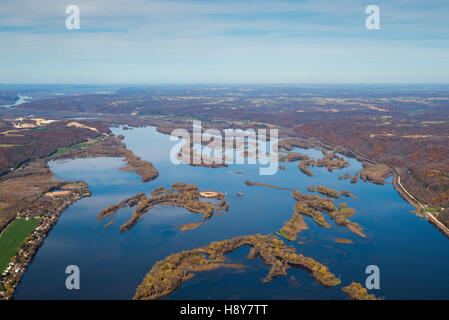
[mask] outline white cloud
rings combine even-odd
[[[373,33],[364,29],[364,8],[368,1],[342,1],[320,0],[294,1],[207,1],[83,0],[76,1],[81,10],[81,32],[65,30],[65,6],[75,2],[43,0],[39,1],[5,0],[1,2],[0,21],[0,41],[4,44],[0,48],[0,82],[38,82],[42,81],[83,82],[105,82],[214,81],[240,82],[245,81],[288,81],[305,82],[309,79],[329,79],[354,81],[371,77],[377,81],[396,79],[419,81],[424,76],[427,82],[436,79],[449,81],[449,70],[444,61],[448,54],[448,20],[440,6],[449,6],[445,1],[430,1],[425,5],[419,1],[377,1],[381,9],[381,31]]]

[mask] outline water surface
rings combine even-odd
[[[320,227],[310,218],[304,217],[310,229],[300,233],[297,242],[285,242],[296,247],[298,251],[328,266],[330,270],[342,279],[343,286],[355,281],[365,284],[365,267],[373,264],[379,266],[381,274],[381,289],[371,292],[389,299],[449,299],[449,240],[431,224],[412,213],[413,207],[402,199],[391,184],[382,186],[361,182],[350,184],[349,180],[338,180],[338,176],[347,173],[353,174],[362,167],[355,159],[348,159],[352,167],[330,173],[324,168],[311,168],[316,177],[307,177],[298,170],[296,162],[286,164],[287,170],[280,170],[274,176],[260,176],[258,165],[235,165],[217,169],[173,165],[168,158],[172,144],[168,136],[159,133],[152,127],[129,130],[113,129],[114,134],[123,134],[127,145],[135,154],[154,163],[160,174],[157,180],[142,184],[137,174],[118,170],[125,165],[121,158],[81,159],[51,162],[51,170],[61,179],[86,181],[92,193],[91,197],[80,200],[63,213],[25,273],[15,295],[15,299],[130,299],[145,275],[155,262],[173,253],[209,244],[213,241],[257,233],[267,234],[275,232],[292,216],[295,202],[289,191],[245,185],[243,181],[248,180],[305,191],[309,185],[323,185],[338,190],[348,189],[360,199],[344,198],[345,203],[357,210],[357,214],[349,219],[362,225],[367,238],[362,238],[324,216],[333,228],[326,229]],[[244,270],[222,269],[198,274],[166,299],[226,299],[230,298],[257,299],[346,299],[341,287],[327,288],[316,282],[307,271],[289,268],[287,276],[277,278],[269,284],[261,282],[270,269],[258,258],[250,263],[245,257],[250,249],[243,247],[228,255],[229,261],[247,265]],[[176,207],[158,206],[145,215],[131,230],[121,234],[118,227],[131,217],[132,208],[121,209],[113,218],[116,222],[108,228],[103,228],[110,218],[97,223],[97,214],[107,206],[116,203],[138,192],[147,192],[158,186],[170,187],[174,182],[186,182],[198,185],[201,190],[215,190],[226,193],[230,209],[221,216],[215,216],[196,229],[181,232],[178,225],[202,221],[201,215]],[[65,267],[72,264],[79,266],[81,273],[81,289],[76,291],[65,290]],[[313,157],[321,156],[320,151],[296,149]],[[355,244],[340,244],[333,242],[337,238],[351,239]],[[244,193],[244,197],[237,197],[236,192]],[[241,176],[234,171],[243,171]]]

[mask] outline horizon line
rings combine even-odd
[[[165,82],[143,83],[86,83],[78,82],[80,83],[64,83],[48,82],[26,83],[14,83],[0,82],[0,86],[47,86],[89,86],[120,86],[124,85],[129,86],[129,85],[136,86],[151,86],[174,85],[216,85],[267,85],[271,86],[282,85],[355,85],[449,85],[449,81],[447,82],[190,82]]]

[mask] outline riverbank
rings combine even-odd
[[[432,213],[425,210],[426,206],[419,201],[405,189],[405,187],[401,184],[400,177],[394,169],[393,184],[395,188],[404,200],[405,200],[415,207],[420,213],[424,214],[428,221],[438,228],[445,236],[449,238],[449,228],[439,221]]]
[[[207,245],[212,241],[220,241],[243,235],[273,233],[292,217],[293,203],[290,192],[267,188],[247,187],[243,182],[248,179],[282,187],[291,187],[306,193],[309,184],[324,185],[336,190],[350,189],[360,200],[348,199],[348,206],[357,210],[356,220],[367,232],[367,238],[363,239],[342,227],[338,227],[323,212],[332,229],[320,228],[311,218],[304,217],[310,229],[299,234],[296,242],[283,241],[306,256],[314,258],[327,266],[348,285],[351,281],[364,282],[360,275],[375,256],[378,264],[392,275],[377,294],[393,299],[419,298],[423,295],[418,289],[426,284],[430,289],[426,294],[434,298],[445,298],[447,285],[444,279],[433,278],[421,271],[427,266],[440,273],[447,267],[448,248],[444,245],[447,240],[421,219],[410,213],[410,205],[398,196],[392,186],[378,186],[368,182],[350,186],[349,181],[338,181],[338,172],[330,173],[326,170],[317,170],[315,178],[304,178],[293,163],[288,166],[287,171],[261,181],[256,168],[249,166],[234,166],[228,169],[193,168],[186,165],[174,166],[165,155],[170,149],[169,139],[152,128],[135,129],[128,131],[114,130],[114,135],[124,134],[127,146],[144,159],[152,161],[161,173],[157,181],[149,184],[141,183],[139,176],[117,170],[121,165],[121,159],[102,158],[89,160],[57,161],[51,165],[52,172],[64,179],[85,178],[94,194],[94,198],[81,201],[68,210],[52,231],[16,290],[14,299],[73,299],[77,297],[84,299],[130,299],[145,275],[155,263],[174,253]],[[341,287],[323,288],[306,272],[294,268],[287,270],[289,277],[280,277],[271,283],[260,283],[269,271],[259,258],[249,264],[245,257],[250,248],[244,247],[227,256],[228,263],[239,263],[250,266],[245,269],[216,269],[210,272],[199,273],[167,299],[203,299],[207,298],[226,299],[237,293],[243,299],[271,299],[281,296],[290,299],[320,298],[329,299],[345,299]],[[143,217],[129,233],[121,234],[119,228],[131,216],[132,208],[116,213],[115,224],[106,229],[99,223],[95,219],[102,208],[144,191],[149,198],[149,191],[160,185],[166,188],[176,181],[181,181],[179,177],[200,187],[201,191],[215,190],[228,193],[230,212],[214,218],[196,229],[182,232],[179,225],[201,221],[201,216],[170,206],[159,206]],[[61,270],[74,262],[91,281],[82,281],[83,289],[77,292],[66,290],[64,286],[65,276]],[[411,265],[408,272],[416,280],[408,289],[401,286],[404,264]],[[70,241],[72,251],[77,252],[76,262],[64,246],[58,245]],[[335,238],[346,238],[354,241],[352,245],[333,243]],[[341,173],[359,171],[359,162],[348,160],[353,166]],[[302,285],[300,290],[291,287],[290,274]],[[403,252],[407,250],[414,255],[401,254],[402,265],[397,265],[397,252]],[[238,197],[234,194],[243,186],[245,197]],[[142,148],[142,144],[158,147],[158,153],[154,154],[154,148]],[[246,292],[236,292],[234,288],[249,288]],[[243,176],[233,174],[237,170],[246,172]],[[396,237],[399,228],[402,237]],[[426,246],[415,246],[422,242]],[[219,277],[218,282],[210,281]],[[317,151],[309,151],[313,156]]]
[[[13,257],[9,257],[7,270],[0,277],[0,299],[10,299],[22,276],[49,232],[57,222],[61,214],[73,203],[84,197],[91,196],[86,182],[61,181],[55,178],[48,166],[49,160],[104,157],[123,157],[128,165],[120,170],[137,172],[141,177],[143,183],[155,179],[159,174],[151,162],[143,160],[133,154],[120,139],[110,135],[104,134],[99,137],[65,148],[60,148],[50,156],[27,163],[3,178],[0,184],[1,197],[16,214],[10,220],[9,225],[18,219],[40,219],[37,227],[24,236],[25,240],[19,244],[20,248]]]
[[[291,132],[286,128],[279,127],[279,129],[285,137],[279,141],[278,147],[285,150],[292,155],[290,160],[300,160],[298,167],[305,175],[313,176],[307,164],[307,160],[304,160],[304,155],[294,152],[289,152],[295,147],[307,149],[311,148],[319,150],[321,149],[323,154],[323,159],[319,159],[320,165],[332,170],[335,169],[340,169],[348,166],[347,162],[337,154],[341,154],[350,158],[353,158],[363,163],[363,169],[357,172],[351,180],[351,183],[357,183],[359,179],[368,182],[380,185],[386,184],[385,179],[396,173],[394,169],[367,156],[351,149],[343,145],[338,145],[328,142],[324,142],[319,138],[303,136],[288,137]],[[393,184],[398,193],[408,202],[415,207],[421,209],[426,207],[422,205],[416,205],[416,198],[412,196],[403,196],[405,193],[397,183],[395,183],[395,178],[393,178]],[[430,212],[424,212],[430,222],[437,226],[447,237],[449,229],[442,223]],[[171,130],[159,130],[160,124],[155,124],[159,132],[169,135]],[[279,189],[284,189],[284,188],[256,183],[252,183],[248,185],[257,185],[271,187]],[[280,157],[288,162],[288,155]],[[320,161],[324,159],[330,161]]]
[[[37,226],[39,219],[16,219],[11,223],[0,234],[0,273],[4,272],[15,253],[25,239],[27,235],[33,231]]]
[[[120,138],[112,135],[104,135],[101,137],[84,142],[80,147],[71,148],[64,152],[58,151],[48,158],[53,159],[67,159],[84,158],[107,157],[123,157],[127,164],[126,167],[119,169],[125,171],[131,171],[136,173],[141,176],[142,182],[148,182],[157,178],[159,174],[158,170],[154,166],[151,162],[142,159],[134,154],[131,150],[127,149],[125,144],[121,140]]]
[[[26,208],[19,212],[16,219],[13,223],[19,219],[27,221],[37,220],[38,222],[35,227],[24,235],[25,240],[21,242],[20,247],[10,261],[7,267],[0,277],[0,299],[10,299],[13,295],[15,289],[19,283],[22,276],[27,269],[29,264],[33,259],[38,250],[53,227],[57,222],[59,217],[70,205],[84,197],[90,196],[91,194],[86,183],[82,182],[61,182],[61,186],[58,189],[58,195],[44,195],[35,201]],[[60,193],[60,191],[67,191],[67,193]]]
[[[397,172],[395,168],[390,168],[393,176],[392,183],[395,189],[402,198],[418,210],[424,214],[428,221],[436,227],[449,239],[449,228],[447,227],[441,222],[430,212],[425,211],[426,206],[418,200],[401,184],[400,180],[400,176]],[[341,153],[346,156],[353,158],[359,161],[370,163],[373,165],[380,165],[380,163],[368,157],[345,146],[341,145],[335,145],[330,143],[326,143],[336,148],[340,148],[340,154]],[[342,148],[345,152],[341,152]],[[377,183],[380,184],[385,184],[383,183]],[[367,180],[371,182],[368,178]]]

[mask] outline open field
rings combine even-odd
[[[0,180],[0,231],[11,221],[15,218],[16,214],[29,204],[36,200],[43,194],[58,186],[61,182],[57,180],[49,170],[49,169],[44,160],[37,160],[12,172],[2,180]]]
[[[32,219],[28,220],[24,219],[16,219],[5,229],[0,237],[0,272],[3,272],[8,265],[11,259],[15,254],[15,253],[27,236],[29,234],[35,229],[40,219]]]
[[[66,147],[58,148],[57,151],[50,156],[48,157],[50,158],[64,154],[68,153],[74,150],[77,150],[85,148],[96,145],[102,141],[99,139],[95,139],[93,140],[89,140],[88,142],[84,142],[78,143],[69,147]]]

